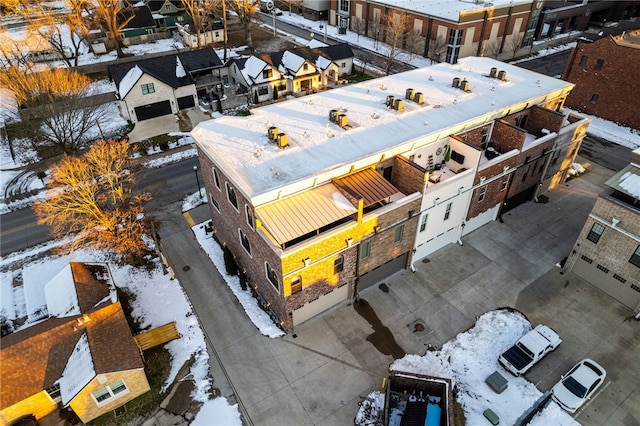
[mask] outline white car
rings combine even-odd
[[[594,361],[590,359],[583,359],[570,370],[552,389],[552,398],[565,410],[571,413],[575,413],[595,392],[602,384],[606,376],[606,372],[604,368]]]

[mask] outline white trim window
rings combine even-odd
[[[130,392],[124,381],[121,379],[92,393],[91,395],[94,401],[98,406],[102,406],[110,402],[114,399],[118,398],[129,393]]]

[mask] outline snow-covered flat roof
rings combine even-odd
[[[274,199],[274,193],[282,195],[302,181],[311,180],[310,186],[319,184],[346,173],[353,166],[357,169],[378,162],[381,157],[404,153],[452,134],[502,116],[571,89],[573,84],[488,58],[466,57],[456,65],[440,64],[315,94],[254,109],[249,117],[224,117],[200,123],[191,133],[197,144],[255,205]],[[282,150],[268,140],[267,132],[272,125],[287,134],[289,146]],[[347,115],[349,126],[345,129],[329,121],[329,112],[334,109]],[[404,100],[404,112],[387,109],[385,102],[389,94]],[[424,104],[420,105],[404,98],[408,88],[424,94]],[[453,77],[469,80],[469,92],[452,87]],[[492,66],[506,72],[506,81],[488,77]]]
[[[486,9],[493,9],[508,6],[524,4],[531,4],[532,0],[517,1],[507,0],[483,0],[479,1],[473,0],[378,0],[375,2],[419,13],[442,18],[451,21],[458,21],[461,12],[468,11],[474,11]]]

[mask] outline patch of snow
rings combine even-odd
[[[61,317],[72,316],[82,314],[79,305],[73,276],[70,264],[68,264],[44,286],[45,297],[48,311],[50,316],[57,317]]]
[[[120,82],[118,88],[118,92],[121,99],[124,99],[126,96],[143,74],[143,72],[137,64],[127,72]]]
[[[630,196],[640,199],[640,175],[633,173],[629,171],[625,173],[619,178],[618,185],[627,192]]]
[[[238,404],[230,405],[226,399],[220,397],[205,402],[191,423],[192,426],[243,426],[238,408]]]
[[[176,67],[175,74],[177,78],[181,78],[186,76],[187,74],[182,63],[179,58],[180,57],[176,57]]]
[[[78,392],[88,384],[96,375],[87,336],[85,331],[81,336],[75,346],[68,360],[61,377],[58,381],[60,388],[62,403],[67,404],[76,396]]]

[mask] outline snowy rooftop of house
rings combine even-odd
[[[95,375],[95,371],[88,340],[86,334],[82,334],[75,346],[68,360],[64,370],[62,376],[59,380],[61,395],[63,404],[67,404],[89,382]]]
[[[518,1],[508,0],[377,0],[380,3],[418,13],[441,18],[452,21],[458,21],[460,14],[466,11],[477,11],[487,9],[494,9],[502,7],[521,4],[532,4],[531,0]]]
[[[381,156],[402,153],[496,118],[571,89],[573,84],[488,58],[466,57],[455,65],[441,64],[352,85],[255,109],[249,117],[224,117],[200,123],[191,133],[199,147],[233,180],[238,189],[256,205],[273,198],[274,193],[301,181],[319,184],[348,172],[352,166],[357,170],[380,160]],[[408,88],[424,94],[424,103],[420,105],[405,99],[403,113],[387,108],[385,102],[388,95],[403,99]],[[281,149],[269,141],[267,133],[271,125],[287,135],[289,147]],[[328,120],[331,109],[347,115],[349,125],[344,129]],[[451,86],[454,77],[469,81],[468,93]],[[506,72],[506,81],[488,77],[492,66]]]

